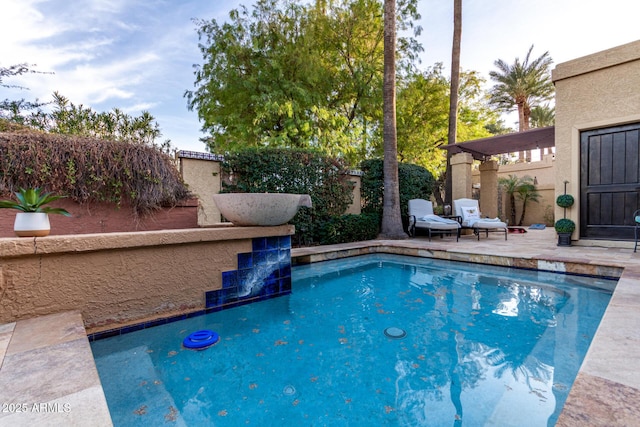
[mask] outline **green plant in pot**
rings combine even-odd
[[[575,222],[573,220],[566,218],[566,209],[571,207],[575,202],[574,197],[571,195],[566,193],[566,187],[569,181],[564,181],[565,189],[564,194],[558,196],[556,200],[556,204],[564,209],[564,217],[555,222],[554,227],[558,235],[558,246],[571,246],[571,236],[576,226]]]
[[[21,188],[18,192],[14,193],[17,200],[0,200],[0,208],[15,209],[19,211],[16,215],[14,226],[14,231],[18,237],[40,237],[47,236],[50,232],[50,226],[48,214],[60,214],[66,216],[72,216],[69,212],[64,209],[51,207],[46,205],[56,200],[63,198],[64,196],[53,195],[52,193],[44,192],[39,188]]]

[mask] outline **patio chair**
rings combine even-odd
[[[462,199],[453,200],[454,213],[461,218],[461,223],[462,229],[472,229],[474,234],[480,239],[480,233],[484,231],[487,237],[489,232],[503,232],[505,236],[505,240],[507,240],[508,230],[507,224],[501,221],[497,218],[492,219],[488,218],[482,218],[477,200],[464,198]]]
[[[445,234],[456,233],[456,241],[458,241],[460,234],[460,223],[455,220],[441,217],[434,214],[432,202],[422,199],[413,199],[408,201],[409,225],[409,232],[410,236],[414,237],[417,229],[422,229],[428,231],[429,241],[431,241],[432,233],[440,233],[441,237]]]

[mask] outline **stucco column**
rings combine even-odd
[[[450,161],[451,165],[452,183],[452,190],[451,199],[454,200],[462,198],[472,198],[472,173],[471,166],[473,162],[473,156],[469,153],[459,153],[452,156]]]
[[[483,215],[493,218],[498,216],[498,165],[496,161],[490,160],[481,163],[479,167],[480,175],[480,210]]]
[[[180,171],[184,181],[188,186],[190,191],[198,197],[198,214],[197,221],[199,226],[206,226],[220,223],[221,219],[221,215],[219,210],[213,200],[212,195],[220,192],[221,188],[221,181],[220,174],[221,170],[220,163],[223,159],[222,157],[214,154],[193,152],[189,151],[179,151],[177,155],[179,162]]]
[[[353,196],[353,201],[346,210],[345,214],[354,214],[358,215],[361,214],[361,178],[363,174],[362,171],[357,171],[353,170],[348,173],[353,186],[352,192]]]

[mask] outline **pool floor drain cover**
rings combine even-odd
[[[294,395],[296,392],[296,388],[291,385],[286,385],[283,390],[283,394],[286,395]]]
[[[384,334],[388,337],[390,338],[397,339],[403,338],[406,336],[406,332],[403,330],[399,328],[395,327],[389,327],[384,330]]]

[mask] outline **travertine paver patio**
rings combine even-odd
[[[458,243],[451,237],[441,239],[437,237],[430,242],[425,237],[396,241],[379,240],[339,245],[294,249],[291,254],[295,262],[312,262],[372,252],[387,252],[472,262],[612,276],[622,275],[580,371],[557,425],[621,426],[640,425],[640,357],[640,275],[640,253],[633,253],[633,244],[627,243],[624,248],[588,247],[581,246],[557,247],[555,232],[549,228],[545,230],[530,230],[523,234],[510,234],[506,242],[500,235],[483,236],[479,242],[474,236],[463,236]],[[89,345],[82,327],[80,313],[61,313],[0,326],[0,403],[29,404],[26,412],[0,413],[0,425],[22,426],[45,425],[110,426],[111,422]]]

